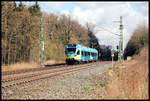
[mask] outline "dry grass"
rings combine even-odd
[[[16,70],[27,69],[34,68],[38,68],[38,63],[34,63],[34,62],[29,63],[21,62],[23,63],[19,63],[8,65],[9,66],[2,65],[2,71],[11,71]],[[61,63],[64,63],[64,61],[48,60],[50,61],[47,61],[43,64],[48,65]]]
[[[112,82],[107,86],[106,91],[107,92],[105,96],[104,95],[104,99],[148,99],[148,47],[144,47],[146,48],[143,48],[139,55],[134,57],[134,59],[130,61],[125,61],[124,63],[125,67],[123,68],[119,67],[118,63],[115,64],[115,68],[107,73],[107,77],[108,75],[112,80]]]
[[[2,71],[11,71],[16,70],[27,69],[34,68],[38,68],[38,64],[31,62],[33,63],[27,63],[21,62],[23,63],[19,63],[8,65],[9,66],[2,65]]]
[[[57,64],[61,63],[65,63],[65,61],[59,61],[53,60],[49,60],[44,63],[46,65]]]

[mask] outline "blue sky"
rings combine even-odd
[[[119,23],[115,23],[112,21],[119,20],[120,16],[123,16],[123,20],[124,30],[123,29],[124,37],[123,35],[124,41],[124,49],[132,34],[135,29],[139,24],[144,23],[148,26],[149,22],[148,15],[149,17],[148,10],[148,2],[137,1],[135,2],[113,2],[115,1],[109,2],[80,2],[55,2],[57,1],[49,2],[45,2],[47,1],[41,2],[41,1],[37,3],[40,5],[42,11],[49,12],[57,13],[61,14],[70,15],[72,16],[72,19],[74,19],[78,20],[81,25],[85,26],[85,25],[87,22],[96,25],[96,27],[94,30],[95,34],[99,40],[99,42],[100,44],[111,45],[115,48],[118,44],[119,42],[119,38],[116,36],[108,32],[101,29],[100,28],[101,27],[105,28],[113,32],[118,33],[119,33]],[[22,2],[26,5],[32,5],[36,2]],[[99,28],[101,31],[98,31]]]

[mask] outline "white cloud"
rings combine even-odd
[[[80,8],[82,7],[75,7],[73,11],[73,15],[75,19],[79,19],[78,20],[83,26],[88,22],[92,22],[90,23],[96,24],[97,22],[98,20],[99,22],[100,16],[98,15],[103,15],[104,11],[103,13],[103,9],[99,8],[94,10],[89,9],[85,9],[87,10]]]
[[[71,15],[73,19],[77,19],[81,25],[82,24],[84,27],[87,22],[90,22],[99,26],[101,26],[112,31],[112,32],[116,32],[119,33],[119,23],[112,22],[117,20],[119,21],[120,16],[123,16],[123,20],[124,30],[123,29],[124,35],[124,49],[132,34],[137,25],[144,22],[148,25],[148,3],[146,2],[142,3],[144,2],[78,2],[80,3],[74,2],[75,7],[73,8],[72,12],[67,11],[69,10],[62,10],[61,13],[62,14],[70,15],[68,14],[71,13]],[[112,34],[106,31],[100,31],[96,33],[96,35],[99,39],[100,40],[100,44],[113,45],[114,49],[119,43],[119,37]],[[45,5],[49,5],[47,6],[55,8],[59,7],[63,7],[64,6],[64,2],[60,3],[61,2],[58,2],[54,3],[48,3]],[[134,8],[135,6],[139,8],[141,9],[138,11]]]
[[[141,10],[145,13],[148,12],[148,4],[147,6],[143,5],[145,6],[141,6]]]
[[[64,10],[60,12],[61,14],[70,15],[70,12],[66,10]]]
[[[97,3],[98,4],[94,3],[88,4],[90,3],[83,4],[79,4],[81,5],[75,8],[74,9],[73,15],[75,15],[79,22],[83,25],[87,22],[91,22],[97,25],[102,26],[105,28],[110,29],[111,29],[112,32],[118,30],[118,34],[119,32],[119,22],[118,24],[113,22],[115,20],[119,20],[120,16],[123,16],[124,34],[124,49],[127,44],[127,43],[132,35],[132,33],[137,26],[139,24],[145,22],[148,24],[148,16],[144,16],[141,11],[135,11],[131,5],[130,1],[125,3],[117,3],[110,4],[109,2],[109,6],[105,3],[101,7],[101,4]],[[113,47],[116,47],[117,43],[119,44],[119,38],[113,35],[108,32],[104,31],[101,31],[96,34],[96,35],[99,39],[100,40],[100,44],[113,45]]]

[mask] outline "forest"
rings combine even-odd
[[[40,7],[37,1],[36,1],[34,5],[30,6],[28,6],[24,5],[21,0],[18,6],[14,0],[13,2],[7,1],[2,1],[1,4],[1,9],[2,7],[1,14],[1,39],[2,45],[1,43],[2,50],[1,61],[2,65],[6,65],[24,62],[30,62],[32,61],[38,63],[39,59],[39,49],[40,41],[39,37],[40,29],[40,21],[42,17],[42,32],[44,40],[44,61],[51,60],[51,59],[58,60],[65,60],[65,46],[69,43],[76,43],[89,47],[97,49],[102,54],[99,54],[99,60],[110,60],[111,56],[111,55],[106,54],[111,52],[109,48],[102,49],[97,39],[93,32],[94,27],[95,26],[87,22],[86,27],[84,27],[76,20],[71,19],[71,17],[63,14],[52,13],[42,12]]]

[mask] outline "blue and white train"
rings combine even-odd
[[[66,47],[65,52],[67,56],[66,59],[66,63],[69,64],[80,63],[84,62],[88,62],[97,61],[98,59],[98,51],[96,49],[90,48],[83,46],[82,46],[78,44],[70,44],[66,45]]]

